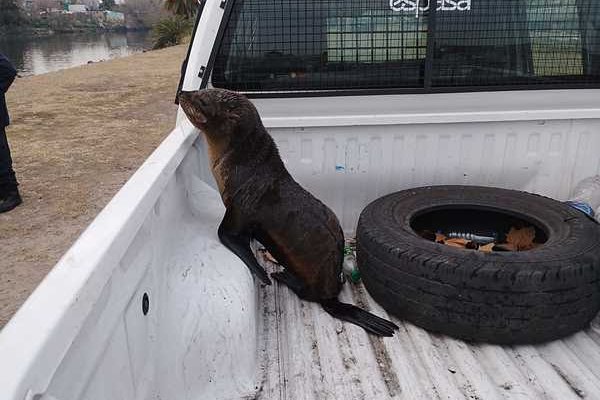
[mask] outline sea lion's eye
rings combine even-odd
[[[240,115],[232,111],[231,110],[228,114],[228,119],[236,121],[240,119]]]

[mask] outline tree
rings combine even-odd
[[[147,28],[152,27],[162,19],[168,16],[169,14],[163,7],[162,0],[126,0],[119,5],[119,10],[125,13],[128,26],[136,28]]]
[[[166,9],[170,11],[174,14],[185,18],[190,19],[194,17],[197,9],[197,0],[166,0],[164,5]]]
[[[44,11],[48,11],[52,9],[62,9],[62,3],[57,0],[32,0],[31,5],[31,11],[34,16],[38,16],[40,12]]]
[[[0,0],[0,26],[12,26],[24,24],[25,20],[22,11],[17,4],[17,0]]]

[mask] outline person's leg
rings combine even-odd
[[[14,186],[16,189],[17,183],[14,171],[12,167],[12,160],[10,150],[5,131],[5,128],[0,128],[0,186]]]
[[[18,185],[14,171],[12,167],[12,160],[8,143],[4,127],[0,128],[0,129],[0,213],[11,210],[22,202],[22,201],[17,188]]]

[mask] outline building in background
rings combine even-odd
[[[95,11],[100,9],[100,4],[99,0],[78,0],[78,3],[86,6],[88,11]]]
[[[88,11],[88,9],[86,5],[82,4],[69,4],[68,7],[68,11],[72,13],[83,13]]]
[[[124,13],[120,12],[110,11],[104,11],[104,17],[107,22],[119,22],[124,23],[125,21],[125,17]]]

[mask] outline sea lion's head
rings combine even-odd
[[[261,121],[253,104],[243,95],[232,91],[221,89],[205,89],[197,91],[182,91],[179,95],[179,102],[186,115],[192,124],[213,139],[219,139],[226,138],[231,139],[240,138],[252,131]]]

